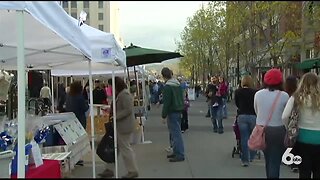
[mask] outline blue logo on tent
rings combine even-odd
[[[102,56],[103,58],[107,58],[111,57],[111,49],[109,48],[102,48]]]

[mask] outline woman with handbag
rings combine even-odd
[[[264,154],[265,160],[266,174],[267,178],[279,178],[280,172],[280,167],[283,153],[285,152],[284,141],[286,130],[281,118],[284,109],[287,102],[289,98],[288,94],[282,90],[283,81],[282,72],[278,69],[272,69],[267,71],[264,77],[264,82],[265,88],[260,90],[255,94],[254,101],[254,106],[257,117],[256,122],[256,126],[251,135],[253,136],[256,129],[262,128],[264,136],[265,146],[262,150]],[[250,138],[248,142],[250,148],[250,141],[251,137]]]
[[[123,158],[125,167],[127,168],[128,172],[123,178],[133,178],[138,177],[138,169],[135,157],[135,154],[132,148],[130,143],[131,139],[131,136],[134,131],[135,127],[135,122],[134,109],[133,98],[128,89],[123,79],[119,77],[115,77],[115,85],[116,107],[116,118],[117,142],[119,151]],[[110,169],[106,169],[100,176],[105,177],[109,177],[114,173],[110,173]],[[109,79],[108,84],[113,84]]]
[[[311,174],[313,178],[320,179],[320,119],[319,121],[320,113],[320,88],[319,83],[320,81],[316,74],[312,73],[306,73],[302,78],[297,90],[289,99],[282,116],[283,121],[286,126],[290,123],[289,118],[293,110],[297,111],[298,115],[297,131],[296,142],[294,145],[294,148],[296,152],[294,155],[298,155],[302,158],[302,162],[299,165],[299,178],[311,178]]]
[[[235,103],[238,109],[238,113],[237,122],[239,127],[240,133],[241,152],[242,152],[241,158],[242,166],[246,168],[249,164],[249,160],[251,163],[255,157],[256,151],[249,150],[248,145],[247,143],[249,138],[256,123],[256,116],[254,108],[254,98],[256,91],[256,90],[252,88],[253,84],[253,82],[251,76],[247,75],[242,78],[241,84],[242,88],[236,90],[235,93]]]

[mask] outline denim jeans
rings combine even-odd
[[[256,154],[256,151],[253,151],[249,150],[248,145],[248,140],[256,124],[256,116],[254,115],[239,115],[238,118],[238,124],[240,132],[240,136],[241,150],[242,154],[241,157],[241,161],[244,163],[249,163],[249,157],[251,161],[253,160]]]
[[[223,105],[222,110],[222,116],[223,118],[227,118],[227,97],[223,98],[222,99],[222,107]]]
[[[213,126],[213,129],[214,131],[223,132],[223,127],[222,118],[223,120],[222,113],[222,105],[219,104],[218,106],[214,107],[211,105],[210,108],[211,118]]]
[[[284,140],[286,130],[284,126],[278,126],[274,127],[268,126],[265,129],[265,133],[266,149],[262,152],[264,152],[265,161],[266,173],[267,178],[279,178],[280,174],[280,167],[282,159],[282,156],[285,151]]]
[[[183,159],[185,158],[184,153],[184,145],[182,137],[181,128],[181,112],[176,112],[168,114],[167,120],[167,124],[171,138],[172,142],[173,154],[179,159]]]

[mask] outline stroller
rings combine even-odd
[[[236,154],[240,155],[238,156],[241,157],[241,151],[240,136],[240,132],[237,119],[238,119],[238,115],[237,115],[233,124],[233,130],[235,134],[236,140],[236,144],[237,142],[236,146],[233,147],[232,153],[232,157],[233,159],[235,154]]]
[[[233,130],[235,134],[236,138],[236,142],[237,142],[236,146],[233,147],[232,153],[232,157],[233,159],[235,155],[239,155],[239,157],[240,159],[242,154],[241,147],[241,139],[240,132],[238,124],[238,115],[237,115],[233,124]],[[257,151],[256,157],[259,159],[261,159],[261,152],[259,151]]]

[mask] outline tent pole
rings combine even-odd
[[[18,149],[17,147],[18,151],[17,158],[18,156],[17,178],[25,178],[25,163],[26,159],[25,152],[25,124],[26,118],[25,113],[26,115],[25,108],[25,91],[26,77],[25,73],[24,40],[24,12],[18,10],[17,13],[17,35],[18,39],[17,52],[17,69],[18,77],[17,81],[18,85]]]
[[[146,91],[145,87],[146,89],[145,78],[145,71],[143,66],[142,69],[142,85],[143,97],[143,101],[145,112],[147,112],[146,100],[148,100],[146,96]]]
[[[52,101],[51,99],[52,103],[50,104],[52,104],[51,109],[52,107],[52,113],[56,112],[55,111],[55,107],[53,106],[55,105],[54,98],[54,80],[52,75],[50,75],[51,77],[51,88],[52,86],[51,91],[51,95]]]
[[[115,86],[115,73],[113,69],[112,71],[112,93],[113,99],[112,103],[113,101],[112,107],[113,105],[113,115],[114,137],[115,156],[115,178],[118,178],[118,155],[117,150],[118,152],[117,147],[117,135],[116,120],[117,116],[116,118],[116,100],[115,93],[116,95]]]
[[[90,98],[90,110],[91,128],[91,132],[92,150],[92,162],[93,174],[93,178],[96,178],[96,174],[95,159],[95,134],[94,129],[95,131],[94,124],[94,118],[93,101],[93,91],[92,74],[92,69],[91,60],[88,61],[89,71],[89,84],[90,92],[89,90]]]
[[[127,81],[129,90],[130,88],[130,80],[129,67],[126,68],[127,72],[128,80]]]

